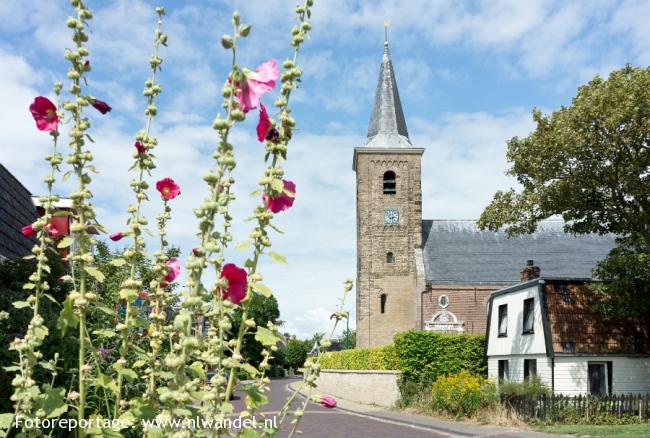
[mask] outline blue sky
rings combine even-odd
[[[496,190],[510,187],[515,182],[504,176],[506,139],[525,135],[533,129],[530,113],[534,106],[547,112],[569,103],[578,85],[629,63],[646,67],[650,62],[650,1],[453,1],[449,0],[369,1],[316,0],[313,16],[313,32],[300,55],[305,78],[292,106],[300,129],[290,147],[286,175],[298,185],[295,207],[277,218],[287,234],[274,237],[274,249],[286,255],[291,264],[282,267],[264,260],[265,281],[276,291],[286,329],[303,337],[328,328],[328,317],[341,294],[343,279],[355,276],[355,186],[351,164],[353,147],[363,146],[382,54],[384,19],[391,19],[390,38],[391,54],[411,139],[415,146],[427,148],[423,160],[423,218],[477,218]],[[163,50],[162,94],[154,130],[159,139],[157,179],[170,175],[182,186],[170,226],[170,239],[186,251],[194,245],[195,222],[190,208],[199,204],[205,192],[200,176],[206,172],[216,137],[210,126],[220,104],[219,93],[231,58],[218,44],[219,37],[230,30],[230,12],[236,8],[253,28],[250,36],[240,47],[240,64],[253,68],[269,58],[283,59],[290,55],[288,44],[294,1],[219,1],[161,1],[168,13],[163,26],[169,37],[169,47]],[[102,172],[92,184],[101,221],[112,231],[122,229],[131,192],[127,188],[134,133],[143,125],[144,101],[140,94],[147,72],[157,3],[138,0],[87,1],[96,16],[91,22],[90,93],[114,106],[107,117],[92,114],[95,164]],[[46,168],[42,158],[49,148],[48,136],[36,131],[27,107],[36,95],[49,95],[53,81],[65,79],[64,48],[72,46],[64,20],[71,13],[65,0],[38,1],[3,0],[0,5],[0,97],[0,130],[3,134],[0,161],[34,193],[40,193]],[[254,134],[255,119],[239,126],[233,137],[239,164],[236,173],[239,196],[234,207],[237,219],[245,218],[254,206],[249,196],[263,168],[262,153]],[[235,227],[237,243],[248,234],[248,223]],[[147,210],[152,221],[158,205],[154,202]],[[354,297],[349,297],[348,306],[354,312]],[[244,255],[232,253],[233,261]]]

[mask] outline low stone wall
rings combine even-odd
[[[328,370],[321,370],[319,378],[317,379],[318,391],[340,398],[359,403],[390,408],[396,403],[400,396],[398,385],[400,371],[378,370]]]

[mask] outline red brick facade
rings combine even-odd
[[[459,323],[463,323],[464,332],[485,334],[487,319],[487,305],[490,294],[495,291],[508,286],[508,285],[475,286],[471,285],[427,285],[427,290],[422,295],[422,317],[423,329],[426,328],[426,323],[430,321],[435,314],[442,311],[447,311],[454,315]],[[446,308],[442,307],[439,303],[439,298],[442,294],[448,297],[448,304]]]

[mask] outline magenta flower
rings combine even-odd
[[[91,104],[92,106],[102,114],[106,114],[112,110],[111,106],[109,105],[105,102],[98,99],[94,99]]]
[[[120,232],[116,232],[114,233],[109,235],[109,239],[115,242],[119,241],[120,240],[125,236],[124,233]]]
[[[163,200],[169,200],[173,199],[180,194],[180,187],[170,178],[166,178],[159,180],[156,184],[156,189],[161,193]]]
[[[51,223],[48,223],[45,227],[45,229],[48,233],[51,238],[55,238],[60,236],[61,232],[57,229],[55,225]]]
[[[245,71],[246,77],[242,82],[238,84],[239,88],[237,95],[241,109],[246,113],[250,110],[256,108],[262,95],[272,90],[275,86],[275,80],[279,78],[279,70],[275,60],[270,60],[258,66],[255,72]]]
[[[22,227],[21,231],[24,236],[26,237],[30,237],[35,235],[36,234],[36,230],[34,228],[32,224]]]
[[[36,123],[37,127],[40,131],[55,131],[58,127],[59,118],[56,111],[56,107],[48,98],[41,96],[37,96],[29,108]]]
[[[267,205],[267,209],[273,213],[277,213],[286,210],[292,206],[294,201],[296,192],[294,183],[288,180],[283,180],[284,189],[282,193],[276,197],[267,197],[266,193],[263,194],[263,200]]]
[[[259,120],[256,128],[257,132],[258,141],[262,142],[264,141],[271,126],[271,121],[266,110],[265,106],[260,102],[260,111]]]
[[[139,140],[135,142],[134,146],[137,150],[138,154],[142,154],[146,152],[146,149]]]
[[[333,397],[325,395],[321,397],[320,403],[323,407],[330,408],[335,408],[337,405],[336,399]]]
[[[220,278],[226,278],[228,282],[228,286],[227,290],[223,292],[222,296],[223,300],[228,299],[234,304],[238,304],[246,297],[247,281],[247,274],[245,270],[236,266],[235,264],[229,263],[223,266]]]
[[[181,267],[178,259],[174,258],[166,262],[167,269],[167,273],[164,277],[164,281],[167,283],[172,283],[179,276]]]

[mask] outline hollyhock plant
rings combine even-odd
[[[228,282],[228,288],[222,294],[223,299],[229,299],[233,304],[238,304],[246,297],[247,281],[247,274],[245,270],[231,263],[228,263],[223,266],[220,278],[226,278]]]
[[[123,232],[116,232],[109,235],[109,239],[116,242],[120,240],[125,236]]]
[[[106,114],[112,110],[112,107],[105,102],[98,99],[94,99],[91,104],[92,106],[102,114]]]
[[[177,258],[172,258],[166,262],[167,269],[167,273],[164,277],[164,281],[167,283],[171,283],[179,277],[181,267],[180,263]]]
[[[173,179],[169,178],[165,178],[160,180],[156,183],[156,188],[161,194],[163,199],[167,201],[173,199],[180,194],[180,187],[175,183]]]
[[[294,201],[296,192],[295,188],[295,184],[291,181],[287,180],[283,180],[284,189],[282,193],[276,197],[268,197],[265,192],[263,195],[263,200],[267,205],[267,209],[273,213],[277,213],[286,210],[292,206]]]
[[[37,127],[40,131],[57,131],[59,119],[56,107],[50,100],[42,96],[37,96],[29,108],[36,123]]]
[[[146,151],[146,149],[139,140],[135,142],[134,146],[139,154],[144,154]]]
[[[30,237],[36,234],[36,230],[34,228],[32,224],[22,227],[21,231],[24,236],[26,237]]]
[[[238,84],[239,88],[237,94],[242,111],[246,113],[252,109],[257,107],[263,94],[267,93],[275,87],[275,82],[279,77],[279,70],[275,60],[269,60],[259,66],[255,72],[245,71],[246,78]]]
[[[321,397],[320,403],[323,407],[330,408],[335,408],[337,405],[336,399],[333,397],[325,395]]]

